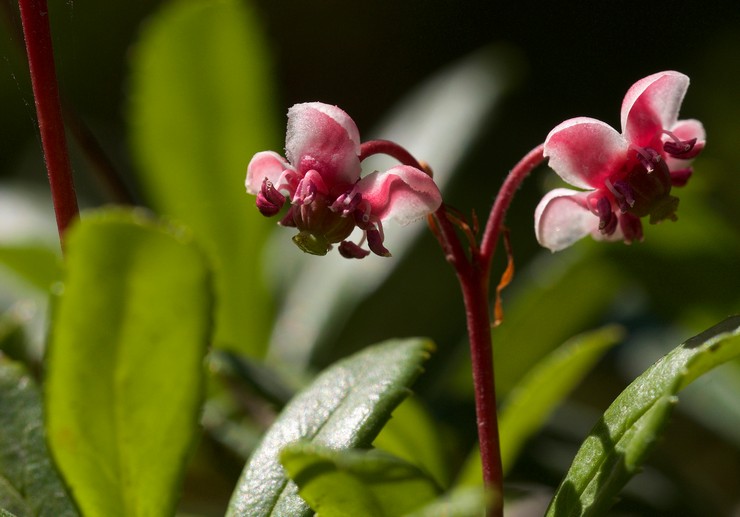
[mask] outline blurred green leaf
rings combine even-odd
[[[45,516],[74,516],[78,514],[50,458],[44,436],[41,396],[35,382],[27,371],[18,363],[13,362],[0,355],[0,506],[18,517]],[[0,515],[9,515],[0,511]]]
[[[187,224],[213,259],[218,299],[215,344],[260,357],[267,344],[271,321],[271,303],[262,277],[260,256],[266,235],[274,225],[256,211],[254,198],[245,194],[244,183],[247,163],[256,151],[280,148],[273,107],[273,85],[260,23],[245,1],[233,0],[181,0],[165,3],[163,9],[144,27],[132,64],[130,120],[131,143],[139,168],[139,179],[147,197],[158,211]]]
[[[505,472],[509,471],[521,449],[529,438],[538,431],[555,408],[587,374],[608,349],[619,342],[623,333],[621,327],[609,326],[597,330],[581,334],[567,341],[536,364],[514,387],[504,402],[499,418],[499,430],[503,468]],[[458,481],[462,485],[480,485],[482,481],[480,454],[477,448],[469,457]]]
[[[300,495],[316,512],[325,517],[339,517],[353,515],[388,517],[402,516],[435,498],[440,490],[433,479],[410,463],[382,451],[374,450],[335,450],[307,442],[296,442],[285,447],[280,454],[280,459],[289,476],[298,486]]]
[[[373,446],[406,460],[422,468],[431,475],[442,488],[449,486],[450,473],[449,466],[437,424],[419,401],[413,397],[409,397],[394,410],[390,419],[373,442]]]
[[[38,245],[21,245],[11,246],[0,246],[0,262],[14,272],[21,278],[39,290],[47,292],[53,283],[60,280],[62,275],[58,254],[50,248]]]
[[[599,260],[582,245],[580,249],[571,249],[562,254],[542,256],[519,278],[513,290],[517,295],[505,303],[505,318],[503,324],[492,331],[496,369],[497,394],[504,397],[521,379],[524,374],[546,354],[586,328],[608,308],[621,281],[619,270],[604,260]]]
[[[484,513],[487,503],[487,499],[482,488],[477,487],[473,488],[458,488],[453,490],[422,508],[406,515],[406,517],[481,517]]]
[[[626,388],[607,410],[582,445],[548,509],[548,516],[572,515],[587,516],[604,515],[625,483],[634,475],[658,438],[676,400],[676,394],[700,375],[725,362],[740,355],[740,316],[734,316],[688,340],[661,359]]]
[[[337,449],[368,447],[386,422],[394,408],[409,394],[409,387],[421,372],[421,366],[433,349],[432,343],[421,339],[389,340],[336,363],[323,372],[316,380],[289,403],[267,433],[244,469],[230,503],[227,515],[256,517],[273,515],[310,516],[311,510],[298,494],[296,485],[288,480],[279,461],[280,452],[286,445],[301,440]]]
[[[209,356],[209,367],[211,371],[218,374],[226,379],[245,385],[250,389],[275,406],[282,408],[295,394],[295,390],[282,376],[279,372],[265,364],[234,353],[226,350],[212,350]]]
[[[68,233],[66,251],[67,273],[64,291],[53,316],[46,389],[47,428],[52,453],[85,516],[166,515],[173,512],[185,464],[197,434],[204,380],[203,362],[211,328],[212,295],[209,271],[204,256],[182,233],[154,223],[136,212],[106,211],[88,215]]]

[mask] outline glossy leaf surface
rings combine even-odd
[[[281,451],[280,459],[289,476],[298,486],[300,496],[320,515],[327,517],[338,517],[350,515],[373,517],[392,517],[405,515],[435,498],[440,490],[433,479],[412,464],[377,449],[365,450],[335,450],[306,442],[297,442],[286,447]]]
[[[548,509],[548,516],[572,515],[587,516],[603,515],[613,503],[619,491],[636,472],[658,438],[676,400],[675,395],[699,376],[719,365],[740,355],[740,316],[734,316],[688,340],[665,356],[628,386],[607,410],[583,443]]]
[[[35,382],[23,366],[0,356],[0,507],[19,517],[33,516],[60,517],[70,517],[78,514],[49,456],[44,434],[41,395]]]
[[[430,342],[419,339],[391,340],[369,348],[331,366],[288,404],[265,436],[243,471],[230,503],[227,515],[256,517],[273,515],[310,516],[311,510],[298,494],[296,485],[288,480],[279,460],[281,451],[286,445],[301,440],[335,449],[345,449],[369,446],[389,417],[392,411],[409,394],[409,387],[421,371],[421,366],[433,348]]]

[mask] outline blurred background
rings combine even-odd
[[[506,321],[494,334],[499,378],[504,393],[533,361],[576,334],[611,322],[624,325],[627,337],[602,360],[521,456],[508,479],[525,492],[546,492],[557,485],[581,440],[612,399],[635,377],[670,348],[740,309],[740,169],[736,155],[740,138],[740,9],[735,1],[577,2],[404,0],[364,2],[332,0],[244,1],[257,25],[269,62],[272,126],[265,129],[274,150],[281,151],[286,109],[296,102],[319,101],[339,105],[355,119],[363,136],[392,137],[431,164],[444,186],[445,201],[468,216],[474,211],[483,221],[505,173],[563,119],[588,115],[618,127],[621,98],[633,82],[656,71],[674,69],[689,75],[692,82],[682,108],[682,117],[701,119],[708,133],[708,147],[695,163],[695,176],[681,193],[678,222],[647,228],[645,242],[636,245],[581,243],[556,256],[537,247],[532,228],[533,211],[540,197],[559,180],[543,166],[521,188],[507,217],[517,270],[513,285],[504,292]],[[474,420],[464,334],[464,317],[455,277],[422,223],[410,230],[388,229],[395,257],[387,262],[372,258],[365,264],[304,256],[290,242],[291,230],[277,229],[264,251],[264,278],[273,298],[277,329],[269,328],[268,360],[311,373],[362,347],[393,336],[429,335],[440,348],[417,385],[418,397],[439,423],[452,463],[461,464],[474,439]],[[49,5],[60,84],[68,109],[92,135],[136,204],[152,205],[131,146],[131,68],[141,36],[171,1],[92,2],[69,0]],[[615,515],[740,515],[740,364],[729,364],[689,388],[649,465],[615,508]],[[28,75],[19,40],[17,4],[2,0],[4,32],[0,39],[0,247],[32,242],[55,250],[54,230]],[[89,154],[71,138],[75,178],[84,208],[117,201],[96,177]],[[5,265],[0,294],[3,312],[31,310],[43,297]],[[242,168],[233,172],[239,190],[247,162],[256,149],[245,141]],[[502,272],[506,260],[499,252],[495,276]]]

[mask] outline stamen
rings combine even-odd
[[[382,232],[382,227],[379,222],[377,227],[368,228],[367,233],[368,245],[371,251],[380,256],[385,257],[390,257],[391,253],[383,246],[383,242],[384,238]]]
[[[648,173],[652,173],[657,165],[661,162],[662,158],[660,154],[651,148],[642,148],[638,147],[630,146],[633,150],[637,152],[637,158],[643,166],[644,166]]]
[[[619,202],[621,212],[626,212],[630,208],[634,206],[636,201],[633,190],[629,183],[623,180],[618,180],[613,186],[615,190],[619,193],[621,199],[617,198],[618,204]]]
[[[599,219],[599,229],[602,234],[607,235],[613,234],[617,227],[618,219],[616,215],[612,212],[611,204],[607,198],[608,197],[602,197],[597,204],[597,208]]]
[[[261,214],[267,217],[275,216],[281,209],[287,199],[274,187],[273,183],[266,178],[264,178],[261,189],[257,196],[256,204]]]
[[[333,212],[341,211],[341,215],[345,217],[352,213],[362,201],[362,196],[359,192],[351,196],[349,191],[337,197],[330,207]]]
[[[339,253],[344,257],[350,259],[361,259],[365,257],[371,252],[360,247],[362,246],[346,240],[341,242],[338,248]]]
[[[354,216],[356,223],[358,227],[364,230],[368,230],[370,226],[370,222],[371,208],[370,204],[364,199],[360,199],[354,211]]]

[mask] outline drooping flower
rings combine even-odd
[[[370,253],[361,247],[366,241],[370,250],[379,256],[391,256],[384,246],[383,220],[392,219],[404,225],[436,210],[441,205],[441,194],[431,177],[417,167],[398,165],[384,172],[375,171],[361,178],[359,132],[353,120],[338,107],[316,102],[295,105],[289,109],[285,151],[286,159],[271,151],[259,152],[249,162],[245,184],[247,192],[257,196],[256,204],[262,214],[269,217],[279,213],[287,200],[291,205],[279,224],[298,228],[299,233],[292,238],[304,252],[323,256],[338,242],[340,254],[348,258],[363,258]],[[356,226],[364,232],[359,244],[347,240]]]
[[[621,107],[621,134],[605,123],[591,118],[579,117],[562,122],[550,132],[544,144],[544,156],[549,158],[549,166],[568,183],[584,190],[580,191],[564,188],[555,189],[544,196],[535,211],[535,232],[539,243],[553,251],[562,250],[588,234],[603,240],[623,240],[627,243],[642,240],[643,234],[641,218],[648,216],[651,224],[667,219],[676,220],[675,213],[679,199],[671,195],[672,188],[685,185],[691,174],[690,162],[705,146],[705,131],[698,120],[677,120],[679,109],[689,84],[689,77],[677,72],[665,71],[641,79],[628,90]]]

